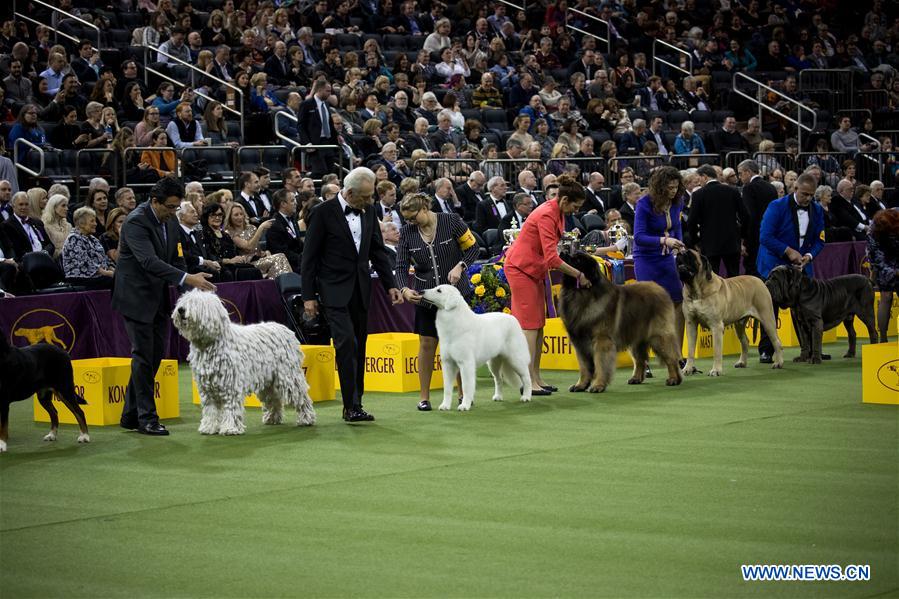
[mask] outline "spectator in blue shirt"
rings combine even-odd
[[[675,143],[674,147],[676,155],[693,154],[705,154],[706,150],[703,142],[700,136],[695,133],[694,124],[692,121],[684,121],[681,125],[681,133],[675,139]]]

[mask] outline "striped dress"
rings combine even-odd
[[[407,287],[419,292],[444,284],[448,284],[448,274],[461,260],[470,266],[479,256],[479,246],[467,226],[456,213],[437,213],[436,233],[433,241],[429,243],[424,241],[417,225],[404,225],[400,232],[400,239],[397,248],[396,277],[399,288]],[[455,285],[465,297],[471,296],[471,285],[465,273]]]

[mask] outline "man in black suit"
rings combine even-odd
[[[468,181],[456,187],[454,191],[462,206],[463,212],[463,219],[470,225],[475,221],[477,205],[484,199],[483,191],[487,181],[485,175],[480,170],[471,172],[468,178]]]
[[[869,219],[864,209],[853,197],[853,183],[846,179],[842,179],[837,184],[835,192],[832,197],[830,209],[837,226],[844,227],[851,231],[856,241],[862,241],[866,240],[869,224]]]
[[[337,134],[330,117],[327,100],[331,94],[331,86],[325,78],[318,78],[313,85],[313,96],[302,103],[299,109],[298,133],[301,143],[317,145],[337,145]],[[319,178],[332,170],[331,166],[337,159],[336,151],[328,149],[305,149],[310,170],[314,178]]]
[[[462,205],[456,197],[451,182],[448,178],[440,178],[434,182],[434,198],[432,201],[432,211],[438,213],[451,213],[455,212],[461,216],[463,212]]]
[[[233,80],[235,69],[230,62],[230,58],[231,50],[229,46],[223,44],[216,47],[215,55],[212,64],[210,74],[219,79],[229,82]],[[245,99],[245,102],[249,100]]]
[[[497,238],[496,242],[490,249],[492,255],[498,255],[505,244],[504,232],[512,227],[513,221],[517,229],[521,229],[527,216],[533,211],[534,205],[530,197],[525,193],[517,193],[513,198],[513,210],[501,219],[497,228]]]
[[[299,237],[299,230],[295,219],[296,209],[296,201],[295,194],[286,189],[282,189],[275,193],[272,199],[274,214],[273,223],[266,234],[267,250],[273,254],[282,253],[286,256],[294,272],[300,272],[304,243]]]
[[[18,266],[13,257],[12,247],[7,238],[3,227],[0,227],[0,297],[4,297],[4,292],[8,292],[12,290],[16,287],[16,281],[18,270]]]
[[[604,176],[598,172],[593,172],[589,174],[588,184],[585,188],[585,202],[579,215],[588,214],[595,214],[602,217],[606,210],[606,199],[602,198],[601,191],[605,181]]]
[[[40,220],[29,218],[30,203],[26,195],[22,192],[12,201],[13,216],[7,219],[2,225],[11,246],[14,260],[20,263],[25,254],[36,251],[45,251],[52,257],[56,249],[46,232],[43,224]]]
[[[403,302],[390,267],[390,260],[372,202],[376,177],[369,168],[358,167],[345,176],[343,189],[336,199],[320,204],[310,214],[302,263],[304,309],[308,317],[316,317],[321,302],[331,328],[343,401],[343,419],[349,423],[375,420],[363,408],[362,399],[364,391],[365,360],[368,320],[368,309],[371,293],[370,263],[376,272],[395,305]]]
[[[777,190],[770,183],[760,176],[760,168],[757,162],[753,160],[744,160],[738,166],[738,174],[743,185],[742,194],[743,202],[748,214],[746,245],[747,254],[743,261],[745,273],[759,277],[756,262],[760,243],[759,236],[762,218],[770,202],[778,198]]]
[[[100,68],[104,65],[100,60],[99,50],[95,51],[90,40],[82,40],[79,44],[78,50],[79,56],[71,62],[72,71],[77,75],[79,81],[83,83],[91,83],[99,81]]]
[[[233,277],[227,277],[230,273],[222,271],[220,263],[206,257],[202,240],[202,232],[196,228],[199,221],[199,216],[193,204],[188,201],[182,201],[176,215],[180,226],[179,233],[183,257],[188,273],[206,272],[210,273],[214,282],[233,280]]]
[[[179,226],[172,216],[179,207],[184,195],[183,187],[177,179],[166,177],[155,183],[149,192],[150,199],[130,213],[121,229],[112,302],[112,308],[124,316],[125,328],[132,347],[131,377],[125,395],[125,402],[120,422],[123,428],[150,435],[169,435],[168,431],[158,420],[154,398],[154,378],[166,348],[166,334],[170,317],[169,284],[192,287],[210,291],[216,290],[208,273],[189,274],[184,271],[183,250],[179,242]]]
[[[597,70],[599,70],[595,61],[595,51],[589,49],[584,51],[581,57],[569,65],[568,70],[568,77],[575,73],[580,73],[584,74],[587,85],[591,83]]]
[[[499,222],[502,218],[512,211],[511,207],[507,202],[505,197],[508,186],[504,179],[498,175],[490,179],[487,183],[488,194],[486,198],[478,204],[476,208],[475,223],[474,227],[475,231],[482,235],[487,229],[498,228]]]
[[[709,260],[713,272],[718,273],[722,261],[727,273],[727,278],[739,275],[741,251],[741,239],[745,239],[749,215],[743,203],[740,192],[735,188],[717,181],[715,169],[710,165],[702,165],[697,170],[702,187],[693,193],[691,207],[686,227],[694,244]]]
[[[285,86],[290,84],[294,81],[290,69],[290,64],[287,57],[287,45],[282,41],[278,41],[275,45],[273,55],[266,60],[263,70],[267,74],[269,82],[277,86]]]
[[[264,205],[258,196],[259,188],[259,178],[253,171],[245,171],[240,173],[237,184],[240,191],[237,201],[242,205],[250,222],[251,223],[258,226],[262,221],[267,219],[269,215]]]
[[[431,145],[434,150],[440,152],[444,144],[451,143],[455,146],[458,151],[461,148],[464,138],[461,133],[454,131],[451,124],[451,111],[444,109],[439,112],[437,117],[438,129],[428,137]]]
[[[435,146],[428,135],[429,124],[426,118],[422,117],[418,117],[414,124],[414,132],[404,135],[405,147],[410,154],[416,149],[422,149],[430,155],[435,156],[439,153],[439,147]]]

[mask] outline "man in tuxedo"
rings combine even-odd
[[[505,196],[508,186],[504,179],[500,176],[494,176],[487,183],[488,196],[477,205],[474,227],[475,231],[482,235],[488,229],[497,228],[500,220],[512,210],[506,201]]]
[[[770,183],[760,176],[760,168],[757,162],[753,160],[744,160],[737,166],[738,174],[743,185],[742,192],[743,203],[747,211],[748,217],[746,233],[746,249],[747,253],[743,263],[746,274],[760,276],[757,270],[756,265],[760,242],[759,237],[762,218],[769,204],[778,197],[777,191]]]
[[[372,202],[376,177],[370,169],[360,166],[345,176],[343,189],[336,199],[320,204],[310,213],[302,262],[303,284],[302,294],[306,315],[316,317],[321,303],[330,326],[335,348],[338,374],[343,402],[343,419],[348,422],[372,421],[375,417],[363,410],[365,355],[371,287],[370,263],[395,305],[403,302],[390,267],[390,257],[383,241],[380,227]]]
[[[258,196],[259,188],[259,178],[253,171],[245,171],[240,173],[237,183],[241,191],[237,199],[244,209],[251,224],[258,225],[270,216]]]
[[[46,232],[43,224],[40,220],[29,218],[30,204],[28,198],[23,192],[12,201],[13,216],[7,219],[2,225],[11,246],[14,260],[20,263],[24,255],[31,252],[44,251],[51,256],[55,253],[55,246]]]
[[[717,181],[715,168],[710,165],[702,165],[697,170],[702,188],[693,193],[690,211],[686,228],[689,232],[692,243],[709,259],[713,273],[717,274],[722,261],[728,277],[738,276],[741,253],[741,239],[745,239],[749,218],[740,193],[736,188]]]
[[[121,228],[119,244],[119,255],[115,271],[115,283],[112,295],[112,308],[124,317],[125,329],[132,346],[131,378],[125,393],[125,400],[120,425],[124,428],[149,435],[162,436],[170,432],[159,422],[154,399],[154,379],[167,345],[166,335],[170,319],[169,284],[214,291],[216,286],[206,279],[212,276],[207,273],[187,274],[182,256],[183,249],[179,241],[179,225],[172,219],[184,196],[183,185],[176,179],[167,176],[155,183],[149,193],[150,199],[130,213]]]
[[[856,241],[862,241],[866,240],[869,224],[869,220],[864,208],[853,199],[853,183],[845,178],[837,182],[836,192],[832,197],[830,209],[837,226],[845,227],[851,231]]]
[[[461,203],[463,220],[470,225],[474,222],[476,214],[477,205],[484,199],[483,190],[487,181],[485,175],[480,170],[471,172],[467,181],[455,188],[454,193]]]
[[[272,56],[265,62],[263,70],[267,74],[269,82],[277,86],[284,86],[289,85],[292,81],[290,66],[287,56],[287,45],[282,41],[276,42]]]
[[[490,249],[492,255],[498,255],[505,244],[504,232],[512,227],[513,221],[517,229],[521,229],[527,216],[531,213],[534,207],[530,197],[524,193],[517,193],[513,198],[513,209],[500,220],[497,228],[498,232],[496,243]]]
[[[380,221],[391,223],[395,226],[397,233],[401,229],[404,223],[397,204],[397,190],[396,185],[389,181],[381,181],[376,185],[377,196],[379,199],[374,205],[376,215]],[[336,195],[339,191],[339,187],[332,185],[337,190],[326,190]],[[322,186],[322,195],[325,200],[330,198],[325,198],[326,186]],[[382,232],[385,230],[382,226]]]
[[[9,180],[0,180],[0,224],[1,224],[13,216],[13,209],[11,200],[14,192],[12,184]]]
[[[273,223],[266,234],[267,250],[273,254],[282,253],[286,256],[294,272],[300,272],[300,268],[304,249],[303,241],[299,237],[299,230],[295,219],[296,211],[296,195],[285,188],[275,193],[272,199],[274,214]]]
[[[536,193],[537,183],[536,177],[532,171],[525,169],[518,174],[518,184],[519,192],[526,194],[532,203],[532,208],[536,208],[541,202]]]
[[[227,271],[222,271],[220,263],[206,258],[202,241],[202,232],[196,229],[199,219],[196,209],[190,201],[182,201],[180,207],[175,213],[180,226],[179,234],[183,257],[187,272],[191,273],[204,272],[210,273],[214,282],[234,280],[226,277]]]
[[[313,95],[299,106],[299,115],[298,132],[301,143],[317,145],[337,145],[337,133],[331,121],[327,101],[331,93],[331,86],[326,79],[320,78],[315,81],[312,88]],[[338,155],[335,150],[327,149],[307,149],[306,153],[308,158],[309,167],[313,177],[319,178],[332,170],[331,166],[336,160]]]
[[[595,214],[601,217],[604,215],[606,208],[606,201],[601,195],[602,188],[605,183],[604,176],[598,172],[593,172],[589,174],[588,184],[585,188],[585,200],[580,215],[587,214]]]
[[[446,178],[440,178],[434,182],[435,193],[431,208],[434,213],[456,213],[461,216],[464,211],[461,204],[455,195],[450,179]]]
[[[804,173],[796,180],[795,192],[771,202],[765,212],[762,220],[760,232],[760,247],[757,260],[757,268],[761,278],[766,278],[774,267],[781,265],[787,265],[802,269],[809,278],[814,277],[812,260],[824,249],[824,215],[823,208],[813,200],[817,182],[812,174]],[[773,349],[765,334],[760,337],[759,349],[762,363],[767,363]]]

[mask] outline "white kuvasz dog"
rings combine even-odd
[[[315,415],[302,367],[303,354],[295,335],[286,327],[277,323],[243,325],[233,324],[221,300],[213,293],[193,290],[180,297],[172,314],[173,323],[182,336],[190,342],[189,360],[201,401],[202,416],[198,432],[205,434],[237,435],[245,433],[244,414],[244,397],[254,392],[263,406],[263,424],[281,424],[283,406],[295,406],[297,425],[314,425]]]
[[[440,285],[423,293],[423,300],[438,309],[436,323],[440,345],[444,390],[444,397],[439,410],[450,410],[452,401],[452,392],[457,370],[461,371],[463,399],[458,408],[462,412],[470,409],[475,393],[477,367],[486,362],[495,382],[494,401],[502,401],[502,384],[504,379],[515,387],[522,387],[521,402],[528,402],[531,398],[531,382],[528,368],[530,357],[525,336],[517,320],[511,315],[499,313],[474,314],[461,294],[454,286]]]

